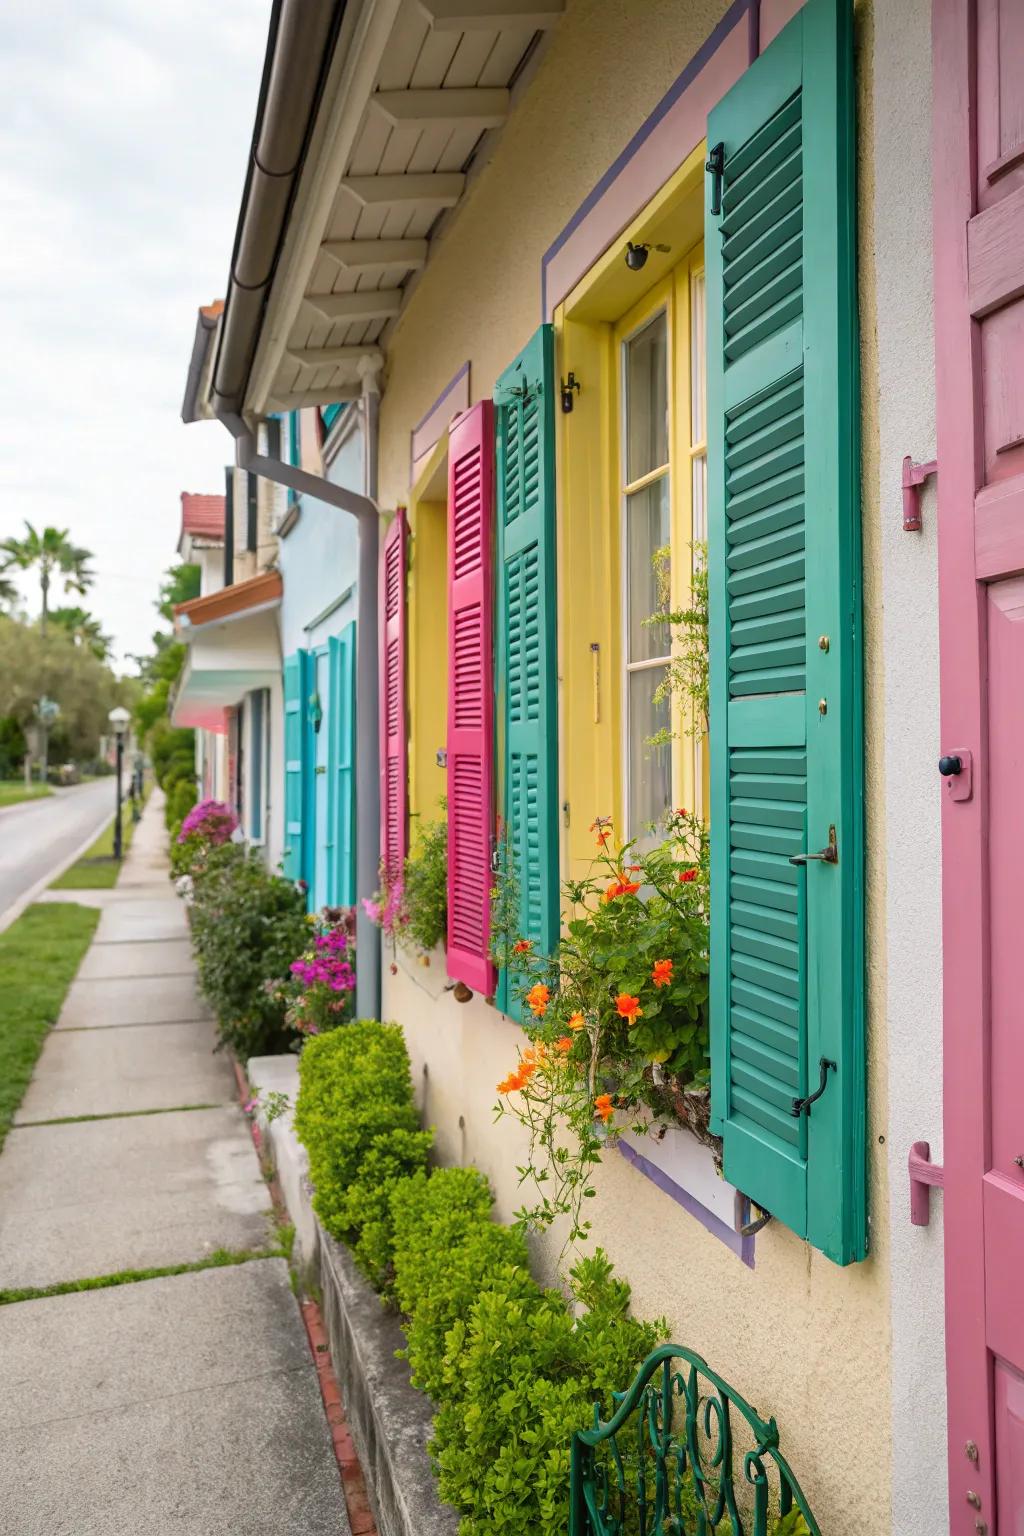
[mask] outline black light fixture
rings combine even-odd
[[[636,242],[628,241],[626,245],[625,260],[627,267],[632,271],[641,271],[647,263],[649,252],[653,250],[662,253],[670,253],[671,247],[665,244],[651,244],[647,242]]]
[[[568,415],[574,408],[574,393],[580,393],[581,386],[573,371],[569,371],[567,379],[561,381],[560,390],[561,410]]]

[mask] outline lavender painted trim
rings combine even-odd
[[[541,265],[542,322],[548,318],[547,299],[547,271],[549,263],[561,249],[672,107],[698,75],[745,12],[756,12],[758,32],[760,0],[734,0],[726,14],[694,55],[652,112],[603,175],[544,254]],[[754,26],[751,22],[751,38],[754,34]]]
[[[468,359],[454,375],[422,417],[410,431],[410,487],[414,481],[414,468],[416,460],[433,447],[440,437],[440,433],[424,448],[416,449],[416,437],[433,415],[460,383],[464,377],[468,377],[471,364]]]
[[[744,1237],[728,1225],[635,1149],[620,1141],[618,1145],[621,1153],[634,1167],[702,1224],[710,1233],[721,1241],[750,1268],[754,1268],[755,1237],[751,1236]]]

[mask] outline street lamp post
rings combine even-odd
[[[122,706],[117,706],[109,712],[108,719],[114,730],[116,739],[116,805],[114,831],[114,857],[119,863],[122,858],[123,847],[122,832],[122,776],[125,738],[130,719],[129,711]]]
[[[43,696],[34,707],[39,726],[41,769],[41,781],[44,786],[48,783],[48,736],[50,728],[60,714],[60,705],[55,701]]]

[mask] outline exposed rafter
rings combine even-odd
[[[268,402],[267,413],[285,412],[315,406],[323,406],[333,404],[350,403],[360,398],[361,390],[357,387],[343,385],[332,388],[313,390],[295,390],[275,395]]]
[[[526,31],[546,30],[557,25],[564,11],[564,0],[418,0],[419,9],[437,32],[514,29]]]
[[[481,131],[502,125],[508,115],[510,103],[510,91],[503,88],[443,88],[439,89],[416,89],[376,92],[370,99],[370,105],[395,128],[418,128],[445,127],[451,129],[469,126]]]
[[[373,291],[345,292],[308,296],[308,303],[326,319],[332,321],[363,321],[375,319],[387,319],[398,315],[403,294],[398,288]]]
[[[461,197],[466,177],[461,173],[446,172],[441,173],[407,174],[345,177],[339,185],[365,206],[374,206],[424,203],[441,208],[454,207]]]
[[[306,366],[313,367],[329,365],[338,366],[350,364],[357,368],[364,358],[372,368],[379,368],[383,363],[383,357],[378,348],[354,345],[342,345],[319,348],[311,347],[288,347],[288,356],[294,361]]]
[[[365,239],[345,241],[325,241],[321,247],[321,252],[336,262],[344,270],[359,273],[373,273],[394,267],[415,270],[425,266],[428,253],[428,241],[424,239]]]

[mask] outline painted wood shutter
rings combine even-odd
[[[329,651],[331,740],[329,746],[329,836],[333,851],[328,874],[328,900],[331,905],[352,906],[355,900],[354,738],[355,730],[355,623],[350,621],[339,637],[329,637]]]
[[[285,764],[285,838],[283,856],[283,867],[286,877],[296,880],[305,878],[305,855],[303,838],[308,774],[308,741],[306,701],[308,692],[309,656],[305,650],[298,650],[283,660]]]
[[[380,766],[381,864],[391,877],[401,876],[407,852],[407,729],[406,706],[406,588],[407,526],[405,508],[399,508],[385,535],[381,555],[379,605],[378,609],[381,628],[379,655],[381,761]]]
[[[520,897],[519,936],[531,940],[537,953],[550,953],[559,933],[558,783],[554,439],[554,359],[552,326],[544,324],[498,381],[495,391],[498,512],[498,605],[497,691],[503,752],[498,809]],[[498,1006],[518,1019],[523,1007],[503,972],[498,993]]]
[[[708,145],[724,149],[720,212],[714,212],[715,178],[709,174],[706,222],[711,615],[712,1059],[713,1126],[724,1136],[724,1176],[840,1264],[863,1257],[866,1243],[865,1182],[858,429],[852,0],[810,0],[708,116]],[[790,863],[792,856],[827,849],[833,827],[839,862]],[[822,1082],[825,1090],[809,1110],[793,1108]]]
[[[488,996],[493,995],[495,972],[490,957],[490,899],[494,804],[493,591],[494,456],[493,405],[485,399],[461,416],[450,428],[448,458],[448,680],[447,759],[448,833],[448,915],[447,970],[451,977]]]

